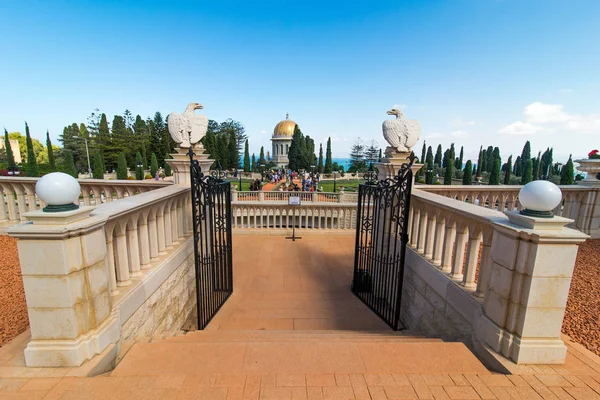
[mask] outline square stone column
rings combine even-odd
[[[183,148],[176,148],[177,153],[171,154],[172,159],[166,159],[165,161],[171,166],[175,184],[179,184],[191,186],[190,171],[190,161],[188,153],[189,149]],[[198,160],[202,172],[206,175],[209,173],[211,164],[213,164],[214,160],[209,158],[209,154],[204,154],[204,147],[199,143],[194,145],[195,160]]]
[[[578,231],[564,227],[573,221],[563,217],[544,218],[535,218],[522,215],[517,212],[505,212],[510,221],[494,223],[494,230],[491,252],[491,268],[488,285],[484,293],[484,314],[480,321],[478,336],[487,345],[497,352],[519,364],[563,364],[566,356],[566,347],[560,338],[562,324],[578,248],[577,244],[586,240],[588,236]]]
[[[407,164],[410,163],[409,156],[410,158],[410,153],[393,153],[387,149],[386,150],[386,156],[378,163],[373,164],[378,168],[378,179],[383,180],[397,176],[403,164]],[[414,181],[416,173],[423,165],[414,163],[411,168],[412,172],[412,185],[414,188]]]
[[[7,231],[12,236],[18,238],[18,248],[31,330],[31,340],[25,350],[26,365],[32,367],[55,367],[78,366],[100,353],[112,343],[117,343],[120,332],[118,317],[111,315],[111,302],[107,264],[106,240],[104,231],[105,217],[91,216],[93,207],[85,207],[72,211],[51,213],[36,211],[24,214],[30,221],[14,226]]]

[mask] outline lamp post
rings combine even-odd
[[[19,169],[17,165],[13,165],[15,166],[9,166],[7,171],[8,175],[12,176],[15,175],[19,175],[20,173]]]
[[[236,170],[238,171],[239,179],[239,191],[242,191],[242,172],[245,170],[241,169]]]
[[[144,177],[143,174],[143,164],[140,162],[136,164],[136,168],[140,171],[139,175],[142,177],[142,181]],[[137,173],[135,174],[137,175]],[[137,176],[135,177],[137,178]]]
[[[337,171],[332,171],[332,172],[334,176],[334,186],[333,191],[335,194],[337,190],[336,179],[336,174],[340,173]]]
[[[90,162],[90,158],[88,146],[87,138],[83,137],[75,137],[75,138],[80,140],[84,140],[86,149],[87,161],[88,166],[88,170],[89,178],[92,178],[92,171]]]

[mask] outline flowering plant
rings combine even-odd
[[[599,150],[595,149],[588,153],[588,158],[591,159],[600,159],[600,157]]]

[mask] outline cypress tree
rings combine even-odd
[[[416,174],[416,178],[419,179],[423,176],[425,167],[426,159],[426,142],[424,141],[422,148],[421,156],[418,161],[420,163],[424,165],[418,170]]]
[[[482,173],[481,166],[483,161],[483,157],[482,146],[480,148],[477,165],[476,176],[481,176],[481,171]]]
[[[94,157],[94,162],[92,171],[92,175],[94,179],[103,179],[104,177],[104,171],[102,163],[102,157],[100,153],[101,152],[95,152]]]
[[[441,144],[439,145],[438,145],[434,160],[434,165],[441,167],[442,166],[443,156]]]
[[[475,165],[473,165],[472,175],[477,175],[477,166]]]
[[[323,152],[322,143],[320,144],[319,155],[318,160],[317,169],[319,173],[323,173],[324,171],[323,156]]]
[[[487,172],[487,150],[483,149],[481,155],[481,168],[480,172],[483,173],[483,172]]]
[[[303,166],[304,157],[303,150],[306,151],[306,145],[304,142],[304,150],[302,144],[303,140],[301,132],[296,124],[294,131],[291,144],[290,145],[288,155],[289,165],[289,169],[297,171],[304,167]]]
[[[218,156],[215,160],[217,166],[219,166],[223,171],[229,168],[228,140],[228,136],[224,134],[220,134],[217,139],[218,147]]]
[[[508,158],[505,169],[504,179],[503,183],[506,185],[510,184],[510,179],[512,168],[512,155]]]
[[[46,143],[48,155],[49,167],[52,172],[56,171],[55,157],[54,157],[52,145],[49,135],[49,133],[47,130],[47,138]]]
[[[520,177],[522,173],[522,165],[520,156],[517,156],[517,157],[514,164],[513,171],[513,172],[515,176]]]
[[[265,147],[261,146],[259,156],[258,163],[262,165],[263,167],[266,163],[266,162],[264,154],[264,148]]]
[[[326,157],[325,161],[324,172],[328,174],[332,173],[333,169],[332,155],[331,142],[331,138],[329,137],[327,142],[326,151]]]
[[[228,141],[228,169],[238,169],[239,165],[239,153],[237,145],[236,137],[236,133],[234,130],[230,130]]]
[[[458,169],[462,169],[463,164],[464,150],[464,149],[462,145],[461,148],[459,158],[459,165],[455,167]]]
[[[252,172],[256,171],[256,160],[254,152],[252,155],[251,166],[251,170]]]
[[[149,165],[148,162],[146,146],[143,142],[142,144],[141,151],[141,156],[143,168],[144,170]]]
[[[244,155],[243,166],[244,172],[250,172],[251,168],[250,158],[249,153],[249,143],[248,139],[246,139],[244,147]]]
[[[533,167],[531,159],[531,146],[529,141],[527,141],[523,148],[522,153],[520,157],[521,165],[521,184],[524,185],[532,180],[532,176],[533,172],[532,167]]]
[[[14,159],[14,155],[11,147],[9,138],[8,133],[6,129],[4,129],[4,141],[6,153],[7,161],[7,165],[9,169],[13,169],[13,171],[16,167],[16,164]]]
[[[158,162],[155,153],[152,153],[151,156],[150,174],[154,177],[156,176],[156,172],[158,171]]]
[[[39,177],[40,175],[33,147],[33,145],[29,130],[28,124],[25,123],[26,136],[27,156],[27,176],[32,177]]]
[[[117,174],[117,179],[122,180],[128,179],[127,178],[127,161],[124,153],[120,153],[117,160],[117,168],[116,172]]]
[[[541,175],[542,168],[541,161],[541,152],[538,152],[538,155],[534,162],[534,172],[533,176],[534,180],[539,180]]]
[[[78,178],[78,174],[76,169],[72,152],[68,150],[66,150],[65,152],[64,150],[63,163],[63,172],[72,176],[77,179]]]
[[[485,164],[486,166],[486,172],[490,172],[491,173],[494,167],[494,149],[492,146],[488,146],[488,147],[486,151],[486,160]]]
[[[136,154],[136,158],[135,175],[137,180],[143,180],[144,178],[144,171],[142,156],[139,150]]]
[[[454,144],[452,143],[450,148],[447,153],[446,159],[445,160],[444,185],[451,185],[452,183],[452,179],[454,175],[454,161],[455,155]]]
[[[434,158],[431,146],[429,146],[427,151],[426,160],[426,184],[433,184],[434,170],[433,172],[434,164]]]
[[[493,166],[490,177],[489,181],[489,185],[499,185],[500,183],[500,164],[501,162],[499,158],[495,158],[491,161],[493,162]]]
[[[473,168],[471,160],[467,160],[465,167],[464,167],[462,184],[465,185],[472,185],[472,174]]]
[[[570,185],[574,184],[574,166],[571,155],[570,156],[568,162],[563,166],[561,170],[561,174],[560,185]]]

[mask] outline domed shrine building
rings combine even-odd
[[[281,121],[276,125],[271,139],[272,143],[272,161],[279,167],[286,167],[289,161],[288,158],[289,149],[291,145],[293,135],[296,124],[297,123],[289,119],[289,114],[286,114],[286,119]]]

